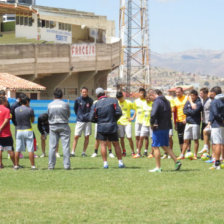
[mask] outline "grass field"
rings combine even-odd
[[[182,169],[178,172],[173,171],[174,165],[171,160],[162,161],[163,173],[149,173],[148,169],[154,168],[155,164],[154,159],[143,158],[134,160],[130,156],[130,151],[128,147],[128,156],[124,159],[127,169],[118,169],[118,163],[116,159],[109,159],[110,168],[107,170],[102,169],[102,161],[100,157],[94,158],[81,158],[82,144],[81,140],[77,152],[79,157],[71,158],[72,170],[66,172],[63,168],[63,158],[57,159],[56,169],[52,171],[48,171],[48,159],[36,158],[37,171],[31,171],[27,153],[25,154],[26,158],[21,160],[20,164],[26,167],[15,172],[11,167],[11,162],[7,159],[5,153],[3,162],[6,168],[0,171],[0,200],[1,204],[0,209],[0,223],[75,223],[194,223],[224,223],[224,208],[223,201],[224,171],[212,171],[208,170],[209,165],[199,160],[195,161],[183,160]],[[94,140],[92,135],[88,151],[88,155],[93,154],[94,144]],[[175,151],[178,155],[178,146],[175,136]],[[36,132],[39,141],[39,135],[37,131]],[[40,148],[37,154],[41,154]],[[36,124],[34,128],[36,131]]]

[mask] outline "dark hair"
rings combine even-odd
[[[26,98],[27,102],[30,102],[30,99],[27,95]]]
[[[84,86],[84,87],[81,88],[81,92],[83,90],[87,90],[88,92],[88,88]]]
[[[182,91],[180,92],[184,92],[182,87],[176,87],[176,90],[179,89]]]
[[[61,99],[63,97],[63,93],[61,89],[59,88],[57,88],[55,89],[53,94],[56,99]]]
[[[157,95],[159,96],[163,95],[162,91],[158,89],[156,89],[154,90]]]
[[[145,93],[143,94],[145,98],[146,96],[146,90],[145,89],[141,87],[140,89],[139,87],[139,94],[141,92]]]
[[[217,86],[213,87],[210,91],[211,92],[213,92],[217,95],[222,93],[222,91],[221,87]]]
[[[1,105],[5,102],[7,101],[6,97],[4,96],[0,96],[0,105]]]
[[[22,93],[20,93],[18,97],[20,99],[21,101],[21,99],[26,97],[26,94]]]
[[[46,113],[45,112],[42,116],[42,117],[44,120],[48,120],[48,114]]]
[[[196,96],[198,96],[198,92],[197,91],[193,89],[193,90],[190,91],[190,94],[192,94]]]
[[[0,96],[5,96],[6,94],[7,93],[3,90],[0,90]]]
[[[24,98],[23,96],[20,100],[20,102],[22,105],[26,105],[28,101],[27,97],[28,98],[26,95]]]
[[[116,93],[116,98],[119,99],[123,97],[123,93],[120,91]]]
[[[97,95],[97,98],[99,98],[103,96],[105,96],[105,92],[103,93],[101,93]]]
[[[209,91],[207,87],[203,87],[205,88],[202,88],[199,90],[205,94],[208,94]]]

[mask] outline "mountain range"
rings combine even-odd
[[[151,54],[151,65],[154,67],[160,67],[188,73],[188,72],[193,73],[209,75],[220,76],[224,77],[224,51],[206,50],[196,49],[198,50],[191,50],[182,52],[174,53],[169,53],[161,54],[153,52]]]

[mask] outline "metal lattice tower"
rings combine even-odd
[[[149,38],[149,27],[148,0],[120,0],[120,36],[122,44],[121,53],[121,62],[119,74],[122,86],[126,86],[126,92],[129,93],[138,89],[139,85],[144,87],[148,87],[150,83],[150,61]]]

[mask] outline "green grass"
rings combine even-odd
[[[4,153],[4,164],[6,168],[0,171],[0,200],[1,204],[0,209],[0,223],[86,223],[194,223],[224,223],[224,217],[223,215],[224,207],[222,200],[224,180],[223,175],[223,171],[212,171],[208,170],[209,165],[199,160],[195,161],[184,160],[181,171],[177,172],[173,171],[174,165],[171,160],[162,161],[163,173],[149,173],[147,169],[154,168],[155,164],[154,159],[143,158],[134,160],[130,156],[130,149],[128,147],[128,157],[124,158],[127,169],[118,169],[118,163],[116,159],[108,159],[110,167],[107,171],[102,168],[102,161],[100,157],[94,158],[81,158],[82,144],[83,140],[80,139],[77,151],[79,157],[71,158],[72,170],[66,172],[63,168],[63,158],[57,159],[56,169],[52,171],[47,170],[48,162],[48,158],[40,159],[36,159],[38,171],[31,171],[27,153],[25,154],[26,158],[21,160],[21,165],[25,165],[26,168],[16,171],[11,168],[11,163],[6,157],[6,153]],[[89,156],[93,153],[94,145],[93,134],[87,151]],[[175,151],[178,155],[178,147],[175,135]],[[36,132],[38,143],[40,145],[38,132]],[[72,131],[75,125],[71,125]],[[37,154],[41,154],[40,148]]]
[[[37,40],[33,39],[20,38],[16,38],[15,36],[15,32],[2,32],[2,38],[0,35],[0,42],[1,46],[3,44],[22,44],[29,43],[36,44],[40,43],[39,44],[44,42],[46,43],[46,41]],[[52,42],[47,42],[47,43],[51,43]]]

